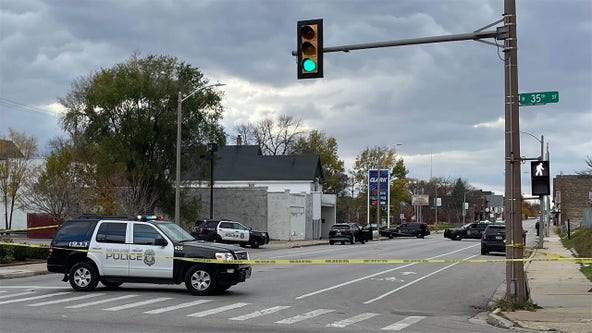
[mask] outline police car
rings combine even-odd
[[[199,240],[231,244],[239,244],[240,246],[244,246],[248,245],[252,248],[256,249],[263,245],[268,244],[270,239],[268,233],[264,231],[257,231],[238,222],[229,220],[198,219],[191,233],[192,236]]]
[[[186,231],[174,223],[160,220],[153,216],[142,216],[135,218],[106,216],[86,215],[65,222],[60,227],[51,243],[47,260],[47,268],[49,272],[64,274],[63,282],[68,281],[73,289],[79,291],[93,291],[100,281],[106,288],[116,288],[126,282],[140,283],[179,284],[184,282],[188,291],[195,295],[206,295],[224,291],[236,284],[245,281],[251,276],[252,270],[251,265],[230,263],[234,260],[249,260],[248,252],[236,246],[197,241]],[[192,261],[191,258],[212,259],[216,261],[203,263]]]

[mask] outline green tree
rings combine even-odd
[[[208,81],[198,69],[173,57],[152,55],[142,58],[134,53],[129,60],[75,81],[69,94],[59,101],[68,109],[62,119],[63,128],[67,131],[78,148],[85,151],[80,154],[96,171],[96,187],[102,190],[103,204],[112,203],[113,213],[137,213],[152,212],[158,207],[169,213],[173,210],[173,189],[170,185],[175,178],[177,105],[179,91],[185,96],[197,91],[183,101],[182,134],[182,172],[195,157],[189,153],[198,150],[208,142],[224,143],[225,136],[220,121],[222,112],[221,97],[216,91],[209,89]]]
[[[300,136],[296,141],[292,150],[292,154],[315,154],[320,156],[321,161],[325,178],[323,186],[324,192],[339,194],[347,187],[347,179],[345,175],[344,162],[338,158],[338,146],[335,137],[329,137],[324,133],[317,130],[313,130],[306,136]]]

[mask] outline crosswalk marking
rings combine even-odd
[[[121,300],[136,297],[140,295],[136,295],[130,294],[132,295],[127,295],[111,298],[96,301],[92,302],[85,303],[69,306],[64,307],[66,308],[79,308],[91,306]]]
[[[160,298],[156,298],[144,301],[141,301],[133,303],[126,304],[114,307],[104,309],[102,310],[109,311],[117,311],[130,308],[137,307],[145,305],[159,302],[171,299],[171,298],[166,297],[162,297]]]
[[[52,297],[71,293],[72,292],[59,292],[57,293],[48,294],[37,296],[28,297],[26,298],[14,299],[0,302],[0,305],[18,302],[22,302],[26,301],[39,299]]]
[[[223,312],[229,310],[242,307],[251,304],[249,303],[244,303],[238,302],[240,303],[236,303],[225,306],[220,307],[205,311],[201,312],[199,312],[187,315],[187,316],[196,317],[202,317]]]
[[[41,295],[30,296],[36,292],[35,290],[28,290],[22,292],[0,296],[0,305],[20,302],[33,301],[70,294],[72,292],[59,292]],[[241,315],[228,318],[228,320],[241,321],[256,319],[268,315],[273,314],[292,307],[287,305],[278,305]],[[331,322],[324,327],[335,328],[345,328],[354,324],[362,322],[381,315],[380,313],[361,313],[346,319],[332,322],[328,320],[325,322]],[[316,309],[316,310],[280,320],[274,323],[288,325],[297,323],[336,311],[335,309]],[[97,293],[95,292],[77,296],[38,302],[25,305],[32,307],[36,307],[82,300],[86,300],[95,297],[104,297],[108,293]],[[158,308],[143,312],[146,314],[160,314],[190,307],[214,301],[210,299],[200,299],[193,301],[185,302],[169,306]],[[381,328],[384,331],[401,331],[427,318],[423,316],[409,316],[388,326]],[[250,305],[252,303],[246,303],[239,302],[199,312],[188,314],[189,317],[203,317],[216,314]],[[105,311],[116,311],[140,307],[146,305],[151,305],[160,302],[173,299],[168,297],[160,297],[121,305],[103,309]],[[128,299],[140,296],[136,294],[129,294],[115,297],[66,306],[63,308],[70,309],[88,307],[96,305]]]
[[[188,307],[205,303],[210,302],[212,301],[210,300],[196,300],[198,301],[189,302],[158,309],[153,310],[144,312],[146,314],[158,314],[175,310]]]
[[[15,297],[24,295],[28,295],[34,293],[34,291],[26,291],[24,292],[23,292],[11,294],[0,296],[0,299],[7,298]]]
[[[229,320],[235,320],[239,321],[251,319],[262,316],[266,315],[280,311],[284,309],[290,308],[290,306],[277,306],[257,311],[245,315],[229,318]]]
[[[53,304],[64,303],[66,302],[79,300],[89,298],[105,295],[104,293],[94,293],[90,294],[74,297],[57,300],[43,302],[31,304],[27,305],[29,306],[41,306]]]
[[[393,324],[386,327],[382,328],[382,330],[390,330],[399,331],[404,329],[411,325],[416,323],[420,321],[426,317],[420,316],[410,316]]]
[[[322,315],[328,313],[333,312],[336,310],[328,309],[319,309],[303,314],[304,315],[299,315],[289,318],[284,319],[276,322],[274,323],[283,324],[291,324]]]
[[[352,324],[354,324],[371,318],[380,315],[376,313],[362,313],[362,314],[343,320],[332,323],[327,325],[327,327],[330,327],[343,328]]]

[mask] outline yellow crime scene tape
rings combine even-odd
[[[592,264],[592,258],[583,258],[565,257],[543,253],[549,257],[541,258],[491,259],[391,259],[365,259],[361,258],[341,259],[261,259],[239,260],[227,260],[163,256],[154,256],[154,258],[171,259],[202,263],[233,264],[272,265],[301,265],[338,264],[392,264],[415,263],[488,263],[546,261],[571,261],[584,264]],[[111,254],[123,254],[120,252],[102,251],[54,247],[52,249],[102,254],[106,255]],[[19,243],[0,242],[1,245],[28,247],[49,249],[49,246],[43,245]]]
[[[237,264],[266,265],[308,265],[312,264],[316,265],[321,264],[391,264],[414,263],[479,263],[512,262],[551,261],[571,261],[583,264],[592,264],[592,258],[585,258],[565,257],[554,254],[538,251],[536,252],[547,256],[544,258],[538,258],[492,259],[354,259],[264,259],[236,260],[228,260],[197,258],[193,258],[155,255],[154,258],[171,259],[202,263]],[[53,249],[102,254],[106,255],[113,254],[121,254],[121,252],[100,251],[72,248],[53,247]],[[49,246],[45,245],[22,243],[4,242],[0,241],[0,245],[40,248],[45,248],[49,250]],[[6,229],[0,230],[0,234],[10,232],[36,230],[56,228],[60,225],[49,225],[51,226],[36,227],[24,229]],[[526,248],[524,243],[506,244],[507,247],[512,247],[523,248],[528,251],[533,252],[534,250]]]

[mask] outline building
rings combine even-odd
[[[209,167],[209,163],[200,163],[202,167],[197,164],[183,179],[190,194],[201,201],[199,216],[205,218],[209,217],[233,219],[253,228],[267,231],[272,239],[287,240],[319,239],[328,237],[328,230],[336,221],[336,195],[323,193],[323,175],[321,161],[318,155],[297,155],[263,156],[259,146],[241,144],[238,140],[236,145],[223,147],[213,155],[214,172],[211,174],[203,168]],[[210,177],[213,177],[214,188],[210,188]],[[213,193],[213,205],[209,199]]]
[[[564,225],[568,219],[577,225],[581,224],[586,211],[589,212],[592,205],[592,175],[558,175],[553,180],[553,203],[552,212],[554,212],[554,224]]]

